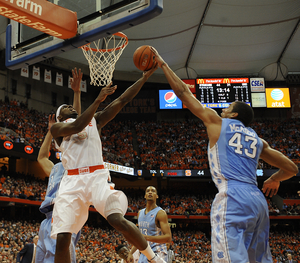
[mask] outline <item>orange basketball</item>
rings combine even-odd
[[[152,68],[154,61],[153,56],[154,58],[154,53],[151,51],[150,46],[146,45],[142,46],[139,46],[141,47],[137,48],[133,55],[133,60],[136,67],[142,71],[146,71]]]

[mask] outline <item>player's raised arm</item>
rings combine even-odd
[[[132,85],[126,89],[124,93],[122,94],[116,99],[109,104],[106,108],[101,111],[96,113],[95,116],[97,122],[98,128],[99,130],[103,127],[117,115],[125,105],[133,99],[138,93],[141,89],[144,84],[157,68],[156,64],[148,71],[143,72],[143,76]]]
[[[71,87],[74,92],[73,104],[73,108],[77,111],[79,117],[81,114],[81,92],[80,88],[81,86],[81,82],[83,74],[79,68],[78,72],[76,66],[73,70],[72,68],[72,77],[70,81],[70,83]]]
[[[37,160],[40,165],[46,174],[49,176],[54,165],[52,161],[50,160],[49,159],[49,154],[52,138],[53,138],[51,133],[50,130],[50,129],[55,122],[55,115],[53,114],[54,115],[49,115],[48,130],[40,149],[39,152]]]
[[[155,55],[155,60],[162,69],[171,87],[174,91],[177,96],[187,107],[192,113],[203,121],[206,126],[210,123],[221,122],[220,116],[213,110],[209,108],[204,107],[200,102],[200,101],[196,99],[186,84],[173,72],[165,61],[164,61],[155,48],[151,47],[151,49]]]
[[[57,139],[59,138],[81,132],[89,123],[93,117],[100,103],[104,101],[108,95],[110,95],[114,93],[117,87],[115,86],[111,87],[112,82],[109,85],[101,89],[100,93],[92,104],[77,118],[77,113],[74,108],[70,105],[63,105],[58,114],[57,118],[59,122],[54,124],[51,128],[51,132],[53,136],[60,146],[60,141]],[[61,122],[71,117],[76,114],[76,119],[74,122],[66,123]]]

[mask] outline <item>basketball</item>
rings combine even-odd
[[[151,51],[150,46],[146,45],[142,46],[139,46],[141,47],[137,48],[133,55],[133,60],[135,65],[138,69],[142,71],[146,71],[152,68],[154,61],[153,56],[154,58],[154,53]]]

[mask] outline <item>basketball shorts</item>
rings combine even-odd
[[[217,194],[212,205],[211,216],[211,231],[212,259],[213,263],[223,263],[227,262],[236,263],[273,263],[269,245],[269,221],[268,206],[265,198],[262,192],[254,185],[243,183],[234,183],[228,182],[228,185]]]
[[[50,236],[51,232],[51,227],[52,211],[46,214],[47,218],[43,220],[40,226],[39,235],[39,239],[37,245],[36,252],[36,256],[35,263],[53,263],[54,261],[56,245],[56,240],[51,238]],[[70,247],[71,263],[76,263],[76,255],[75,248],[78,241],[80,237],[80,231],[77,235],[72,233],[72,237]]]
[[[109,174],[108,169],[101,169],[89,174],[69,175],[66,174],[62,179],[55,202],[52,220],[52,226],[51,237],[56,238],[57,234],[65,232],[68,233],[77,233],[84,225],[87,220],[90,205],[93,205],[98,212],[105,218],[114,213],[120,213],[125,216],[128,205],[127,197],[122,191],[114,190],[114,184],[108,182]]]

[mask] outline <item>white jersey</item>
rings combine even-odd
[[[103,165],[102,146],[95,118],[93,117],[91,121],[80,133],[74,134],[70,136],[63,137],[63,140],[61,144],[58,148],[62,153],[62,163],[65,169],[73,169],[82,167],[99,165]],[[70,119],[65,120],[64,123],[74,122],[77,119],[68,118]]]

